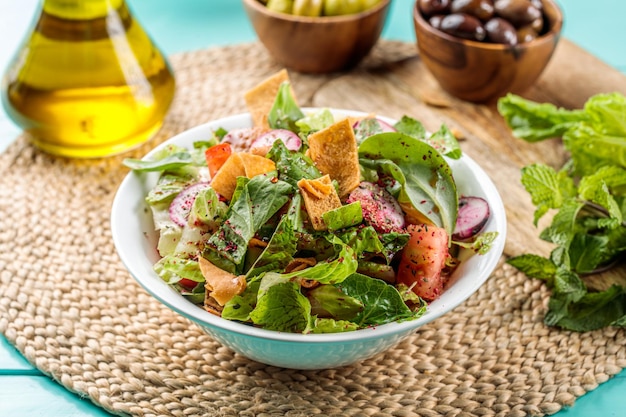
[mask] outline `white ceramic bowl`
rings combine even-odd
[[[198,324],[211,336],[234,351],[246,357],[259,362],[280,367],[300,369],[323,369],[349,365],[371,357],[392,347],[413,333],[421,326],[434,320],[458,306],[475,292],[492,273],[503,251],[506,234],[506,218],[502,201],[493,183],[483,170],[469,157],[465,155],[460,160],[449,160],[460,194],[484,197],[488,201],[492,214],[486,226],[487,231],[498,231],[499,235],[492,248],[486,255],[475,255],[461,263],[449,281],[442,296],[430,304],[426,313],[418,319],[400,323],[392,323],[351,332],[332,334],[293,334],[260,329],[218,317],[189,302],[166,284],[153,270],[153,265],[159,258],[156,251],[157,235],[154,229],[150,212],[144,199],[150,189],[155,185],[158,173],[129,173],[119,187],[112,206],[111,224],[113,240],[122,261],[135,279],[153,296],[168,307]],[[251,126],[250,114],[240,114],[204,124],[188,130],[170,139],[148,154],[145,158],[150,159],[152,154],[167,144],[172,143],[190,148],[194,141],[203,140],[211,136],[211,132],[221,127],[227,129]],[[337,115],[364,115],[357,112],[341,110],[332,110]],[[313,109],[302,109],[306,112]]]

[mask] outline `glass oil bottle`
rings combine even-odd
[[[160,127],[173,99],[176,81],[166,59],[131,13],[124,0],[43,0],[34,25],[6,71],[2,87],[2,102],[10,118],[25,130],[34,145],[49,153],[74,158],[94,158],[120,153],[147,141]]]

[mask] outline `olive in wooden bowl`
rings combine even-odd
[[[242,0],[244,8],[260,41],[279,64],[292,70],[305,73],[327,73],[350,69],[356,65],[369,53],[380,37],[389,10],[390,0],[381,0],[377,2],[363,1],[374,5],[356,13],[326,16],[310,16],[285,13],[270,9],[258,0]]]
[[[510,92],[521,93],[533,85],[550,60],[560,37],[563,21],[562,12],[554,0],[416,0],[413,12],[413,17],[418,49],[422,60],[442,88],[452,95],[467,101],[481,103],[493,102]]]

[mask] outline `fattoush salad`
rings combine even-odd
[[[135,171],[159,171],[157,184],[146,196],[159,237],[157,250],[161,258],[153,267],[157,274],[191,302],[220,317],[275,331],[302,333],[326,333],[350,331],[388,323],[415,319],[426,313],[429,303],[439,297],[463,253],[479,256],[487,251],[498,233],[482,231],[490,215],[488,203],[480,197],[459,195],[447,158],[461,158],[461,151],[455,137],[446,126],[429,135],[420,122],[406,115],[393,125],[371,115],[364,117],[337,117],[327,108],[305,111],[298,105],[286,70],[281,70],[244,94],[252,120],[252,127],[216,130],[208,140],[195,142],[191,150],[170,143],[148,159],[125,159],[124,164]]]

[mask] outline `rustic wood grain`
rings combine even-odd
[[[546,216],[536,228],[533,224],[534,207],[520,181],[520,169],[529,163],[540,162],[559,168],[568,157],[559,138],[532,144],[527,143],[514,137],[494,105],[473,104],[451,97],[440,88],[423,64],[416,50],[414,55],[401,57],[397,61],[362,66],[350,72],[328,76],[312,90],[308,89],[307,106],[330,106],[373,112],[395,118],[408,114],[422,121],[428,130],[435,131],[443,122],[461,134],[463,150],[481,165],[493,180],[501,195],[506,209],[508,228],[505,255],[513,256],[525,253],[548,254],[554,246],[538,238],[539,232],[550,219]],[[522,95],[527,98],[567,108],[580,108],[591,95],[603,92],[617,91],[626,94],[626,76],[569,41],[562,38],[551,62],[536,84]],[[613,281],[626,285],[626,269],[622,268],[591,278],[591,286],[603,288]]]

